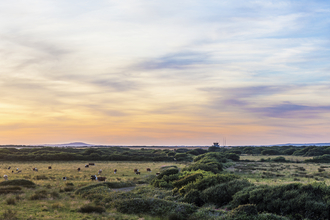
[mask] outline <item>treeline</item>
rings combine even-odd
[[[228,148],[214,147],[214,146],[209,148],[209,151],[220,152],[234,153],[240,155],[240,154],[261,155],[285,155],[302,156],[306,157],[317,156],[322,156],[328,154],[330,154],[330,146],[282,146],[260,147],[253,147],[249,146],[237,147],[233,147],[229,149]]]
[[[96,148],[85,148],[81,149],[77,148],[57,147],[39,147],[35,148],[0,148],[0,160],[9,161],[63,161],[86,160],[109,161],[189,161],[189,162],[193,161],[193,157],[209,152],[209,151],[202,149],[194,149],[192,150],[181,148],[173,150],[167,149],[163,150],[157,149],[132,149],[120,147]],[[228,157],[234,160],[239,160],[239,156],[235,154],[228,154]]]

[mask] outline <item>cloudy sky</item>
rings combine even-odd
[[[0,144],[38,144],[80,141],[97,144],[122,145],[210,145],[217,140],[221,145],[225,137],[228,145],[261,145],[266,144],[330,142],[330,2],[326,0],[273,0],[239,0],[221,1],[181,0],[153,1],[149,0],[93,1],[82,0],[76,1],[18,0],[0,2]]]

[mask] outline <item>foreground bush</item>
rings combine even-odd
[[[146,214],[156,216],[168,216],[173,215],[172,218],[174,218],[174,214],[180,219],[187,219],[188,216],[197,210],[196,206],[190,204],[173,202],[160,199],[148,198],[145,199],[141,198],[136,198],[132,199],[117,200],[112,202],[112,207],[117,209],[119,212],[127,214]]]
[[[241,180],[237,179],[239,180],[232,180],[232,181],[216,185],[208,188],[201,193],[201,197],[204,202],[207,203],[212,203],[218,206],[219,207],[228,204],[232,199],[233,195],[239,191],[240,191],[245,188],[253,185],[248,181],[244,179],[245,180]]]
[[[233,196],[233,200],[230,204],[233,209],[240,205],[247,204],[256,204],[258,211],[261,212],[265,211],[281,215],[288,216],[293,219],[300,219],[304,218],[311,219],[329,219],[330,197],[329,199],[330,192],[330,188],[324,184],[314,184],[304,185],[297,183],[291,184],[276,186],[271,186],[265,185],[248,187],[238,192]]]

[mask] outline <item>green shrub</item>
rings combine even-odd
[[[88,204],[86,205],[85,205],[81,207],[80,208],[78,211],[84,213],[91,213],[95,212],[96,213],[100,213],[105,212],[105,208],[101,206],[97,205],[96,206]]]
[[[232,200],[232,196],[239,191],[240,191],[245,188],[250,186],[254,184],[252,184],[246,180],[242,180],[236,179],[238,180],[233,180],[229,182],[224,183],[213,186],[206,189],[202,192],[201,197],[205,203],[212,203],[218,206],[219,207],[223,205],[227,204]]]
[[[17,216],[17,211],[14,211],[10,209],[7,210],[6,209],[2,216],[2,219],[7,220],[14,220],[19,219],[15,216]]]
[[[15,205],[16,203],[16,202],[15,198],[8,198],[7,200],[6,198],[6,203],[9,205]]]
[[[173,186],[177,188],[181,188],[183,186],[188,184],[188,183],[196,181],[196,179],[201,178],[203,178],[203,174],[199,173],[196,173],[188,175],[183,178],[173,182]]]
[[[49,178],[47,176],[43,175],[38,175],[36,176],[32,179],[39,180],[48,180]]]
[[[231,213],[232,215],[236,216],[240,214],[253,215],[258,215],[258,213],[256,205],[252,204],[248,204],[244,205],[241,205],[232,210]]]
[[[31,194],[30,200],[38,200],[47,198],[47,196],[48,192],[45,190],[38,190],[40,191],[36,191],[32,196]]]
[[[3,186],[5,187],[1,187],[0,190],[0,194],[16,193],[22,193],[21,189],[22,190],[23,189],[19,186]]]
[[[197,179],[196,182],[190,183],[185,186],[184,185],[184,189],[185,193],[187,193],[191,190],[195,189],[201,192],[202,191],[212,186],[214,186],[218,184],[225,183],[240,178],[239,176],[232,174],[216,174],[216,175],[204,177],[203,179]]]
[[[328,219],[329,199],[330,189],[324,184],[313,184],[303,185],[298,183],[276,186],[271,186],[265,185],[248,187],[236,193],[233,197],[233,199],[229,204],[234,208],[240,205],[247,204],[256,204],[258,211],[261,212],[265,211],[292,217],[294,219],[308,218],[309,219]]]
[[[0,182],[0,186],[23,186],[29,188],[35,188],[36,184],[31,181],[23,179],[14,179],[16,180],[11,180]]]
[[[162,177],[166,175],[167,176],[173,175],[179,173],[179,170],[176,168],[170,168],[172,169],[167,169],[161,172],[157,177],[157,179],[161,179],[164,178]]]
[[[160,199],[148,198],[134,198],[132,199],[116,200],[111,203],[113,208],[116,208],[119,212],[127,214],[146,214],[156,216],[168,216],[174,213],[181,215],[182,219],[186,219],[188,215],[189,215],[196,211],[197,207],[193,205],[184,203],[179,203]]]
[[[200,198],[200,192],[198,190],[194,189],[190,191],[184,196],[184,197],[183,201],[189,203],[191,203],[197,206],[201,206],[204,205],[205,202]]]

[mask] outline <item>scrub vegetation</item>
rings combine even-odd
[[[245,147],[225,148],[211,147],[207,150],[201,149],[180,149],[172,150],[142,149],[138,150],[122,149],[94,148],[81,149],[25,148],[21,149],[7,148],[0,149],[2,157],[0,165],[0,175],[8,175],[8,180],[0,183],[0,192],[1,204],[0,219],[125,219],[166,220],[185,219],[189,220],[208,219],[330,219],[330,168],[326,147],[287,147]],[[68,153],[67,151],[78,150],[89,160],[45,160],[24,161],[22,150],[43,159],[45,152]],[[90,155],[98,154],[102,159],[118,153],[126,156],[125,161],[99,160],[92,160]],[[146,158],[150,154],[158,155],[142,161],[136,160],[126,161],[126,157]],[[107,178],[105,182],[91,181],[91,175]],[[153,158],[166,158],[162,161],[153,161]],[[22,158],[15,160],[8,159],[13,157]]]

